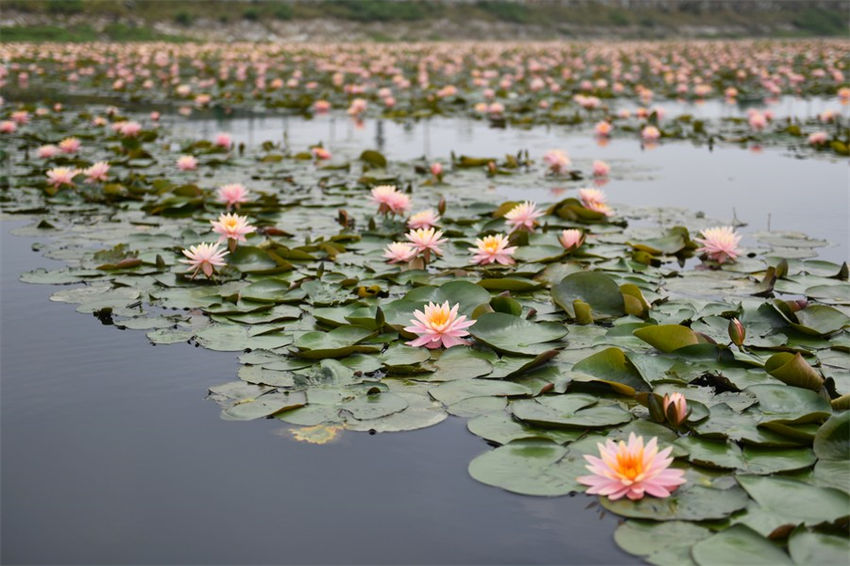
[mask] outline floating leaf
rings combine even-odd
[[[562,461],[567,453],[567,448],[547,440],[531,440],[515,440],[501,447],[477,456],[469,465],[469,474],[478,481],[513,492],[527,495],[548,496],[564,495],[581,488],[572,474],[563,466]]]
[[[693,545],[691,554],[699,566],[727,566],[731,564],[739,564],[777,566],[789,565],[793,564],[788,556],[777,546],[744,525],[735,525]]]
[[[554,347],[550,342],[561,339],[567,332],[565,325],[554,323],[535,323],[513,315],[497,312],[482,314],[469,330],[472,336],[496,350],[504,353],[535,356]]]
[[[655,325],[644,327],[634,331],[634,335],[661,351],[668,353],[673,352],[686,346],[694,345],[700,343],[700,339],[690,328],[679,325]]]

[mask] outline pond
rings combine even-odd
[[[516,564],[632,564],[640,561],[615,546],[611,535],[622,520],[583,494],[555,497],[528,497],[479,483],[466,472],[470,461],[493,448],[466,430],[468,419],[452,415],[437,426],[399,433],[342,432],[334,441],[321,445],[294,441],[291,426],[273,418],[239,423],[221,419],[215,405],[205,398],[209,386],[232,381],[241,367],[236,354],[181,344],[151,346],[140,332],[122,330],[47,298],[60,287],[24,284],[18,277],[37,268],[60,269],[74,254],[73,238],[58,246],[44,246],[53,234],[42,235],[31,225],[47,215],[39,213],[23,219],[7,215],[2,222],[2,469],[3,562],[15,563],[201,563]],[[460,117],[403,122],[375,119],[358,122],[337,114],[308,119],[290,116],[190,118],[163,116],[163,129],[173,128],[173,140],[209,140],[222,130],[257,153],[264,141],[283,142],[294,152],[320,142],[340,160],[356,161],[363,149],[378,149],[392,162],[451,161],[450,155],[501,156],[524,150],[537,158],[553,148],[567,148],[575,169],[588,170],[593,160],[604,159],[613,169],[604,187],[614,208],[628,211],[631,224],[655,229],[682,218],[740,224],[744,248],[762,251],[766,232],[801,232],[820,241],[813,244],[819,258],[841,264],[850,254],[847,159],[825,156],[803,159],[786,149],[666,142],[649,149],[633,139],[613,139],[602,145],[588,132],[546,126],[493,128],[487,122]],[[526,171],[524,175],[482,177],[466,197],[496,203],[506,200],[562,201],[578,182]],[[230,178],[219,172],[199,176],[199,184],[211,185]],[[69,222],[62,230],[84,232],[86,227]],[[258,185],[278,183],[255,172]],[[292,232],[311,233],[311,225],[296,225]],[[189,225],[176,221],[174,233]],[[104,238],[102,248],[116,243]]]
[[[347,433],[334,442],[321,446],[293,441],[284,424],[265,421],[237,423],[222,420],[204,394],[210,385],[233,379],[239,365],[234,354],[177,345],[152,347],[139,332],[121,331],[75,312],[70,306],[47,301],[51,289],[19,282],[19,274],[35,268],[60,266],[29,249],[39,238],[13,236],[11,231],[23,222],[6,218],[2,223],[2,400],[3,563],[119,564],[123,563],[298,564],[572,563],[577,564],[631,564],[637,562],[614,546],[610,536],[619,519],[603,511],[588,497],[527,498],[477,483],[465,473],[469,460],[489,448],[465,429],[465,420],[455,416],[434,427],[400,434]]]

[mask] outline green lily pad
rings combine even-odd
[[[556,285],[552,287],[552,295],[554,302],[564,310],[571,318],[575,318],[576,314],[573,307],[573,301],[580,300],[588,304],[591,308],[595,319],[601,319],[620,316],[625,314],[625,304],[618,285],[609,275],[598,271],[584,271],[567,275]]]
[[[562,462],[567,453],[567,448],[547,440],[516,440],[499,448],[479,455],[469,465],[469,474],[478,481],[516,493],[540,496],[555,496],[568,494],[581,488],[571,473],[568,473]]]
[[[342,326],[327,332],[316,331],[303,334],[296,339],[294,343],[301,357],[313,359],[334,358],[341,358],[356,352],[366,353],[377,352],[378,348],[374,346],[358,345],[362,341],[375,333],[367,329],[351,326]]]
[[[794,563],[800,566],[809,565],[829,565],[846,563],[850,554],[850,541],[845,537],[800,529],[793,531],[788,540],[789,552]]]
[[[533,399],[515,401],[511,406],[512,413],[517,418],[525,422],[536,426],[551,427],[567,427],[598,428],[627,423],[632,419],[631,414],[619,407],[616,403],[601,401],[591,395],[571,393],[559,395],[551,395]]]
[[[692,549],[692,556],[699,566],[727,566],[731,564],[740,564],[774,566],[792,565],[790,558],[776,545],[744,525],[735,525],[730,528],[720,532],[695,544]]]
[[[494,312],[482,314],[468,331],[472,336],[496,350],[503,353],[535,356],[547,350],[551,349],[553,345],[549,343],[562,338],[567,332],[565,325],[554,323],[535,323],[519,317],[504,313]]]
[[[648,496],[636,501],[620,499],[613,501],[605,497],[601,498],[601,505],[613,513],[630,518],[649,519],[658,521],[679,520],[690,520],[697,521],[717,519],[723,519],[746,506],[748,499],[746,494],[741,488],[717,489],[700,486],[689,486],[685,484],[666,498],[661,499]]]

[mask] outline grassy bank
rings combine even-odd
[[[634,1],[626,7],[620,2],[601,0],[578,0],[519,2],[506,0],[452,1],[326,0],[289,2],[266,0],[4,0],[4,19],[17,24],[0,29],[2,41],[90,41],[96,38],[123,41],[166,39],[178,40],[185,36],[198,37],[210,28],[236,39],[252,38],[265,33],[277,34],[282,27],[326,21],[332,22],[354,38],[379,40],[398,36],[400,31],[434,28],[428,39],[463,39],[467,24],[481,28],[501,26],[503,40],[505,35],[556,37],[675,37],[690,28],[688,35],[721,37],[752,36],[774,37],[848,36],[848,15],[840,2],[831,0],[816,2],[748,2],[741,0],[674,0]],[[311,39],[327,39],[314,29]]]

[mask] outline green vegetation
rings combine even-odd
[[[451,22],[456,29],[464,30],[467,22],[503,22],[507,24],[537,26],[541,39],[588,33],[587,29],[624,37],[675,36],[688,26],[699,28],[714,27],[722,34],[797,36],[848,36],[848,14],[839,0],[819,0],[806,3],[771,0],[756,3],[736,0],[716,0],[708,11],[702,1],[681,0],[659,5],[632,2],[628,10],[615,3],[572,0],[525,2],[514,0],[477,0],[473,2],[409,0],[255,0],[247,1],[225,0],[3,0],[5,14],[38,14],[55,19],[35,22],[25,29],[4,28],[2,40],[56,40],[86,41],[93,32],[80,29],[67,29],[63,19],[92,15],[115,22],[142,21],[138,29],[159,22],[170,22],[189,28],[210,20],[222,25],[234,24],[242,20],[261,25],[276,21],[331,19],[368,24],[418,22],[435,28],[440,20]],[[426,37],[436,34],[449,40],[451,34],[429,29]],[[142,32],[133,32],[127,40],[141,39]],[[405,34],[403,29],[386,37],[395,38]],[[376,35],[373,29],[366,34],[370,37]],[[203,33],[199,26],[193,33]],[[98,23],[86,22],[97,28]]]
[[[186,41],[183,37],[159,33],[150,28],[127,25],[122,23],[110,23],[100,32],[88,25],[63,26],[45,25],[4,27],[0,28],[0,39],[7,42],[28,41],[41,42],[45,41],[68,42],[86,42],[104,40],[129,42],[134,41]]]
[[[812,7],[808,7],[795,18],[793,23],[799,28],[814,35],[847,35],[847,29],[846,13],[843,17],[841,13]]]

